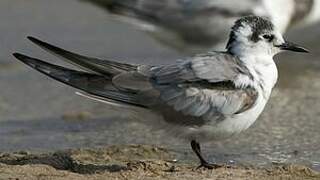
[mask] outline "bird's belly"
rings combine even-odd
[[[252,125],[259,116],[265,107],[266,101],[263,97],[259,97],[255,106],[250,109],[249,110],[242,113],[229,116],[225,117],[226,118],[219,122],[213,121],[212,122],[197,128],[190,128],[189,130],[190,134],[189,135],[189,139],[195,139],[201,142],[212,141],[226,139],[238,134],[247,129]]]

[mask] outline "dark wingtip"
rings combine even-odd
[[[44,43],[42,41],[32,36],[27,36],[27,39],[33,42],[34,43],[38,44],[39,43]]]
[[[16,52],[11,54],[16,58],[18,58],[21,54]]]
[[[34,66],[38,63],[36,63],[36,59],[30,57],[20,53],[13,53],[12,55],[17,59],[25,64],[34,68],[36,67]],[[38,59],[37,61],[39,61]]]
[[[25,62],[25,60],[29,57],[20,53],[15,52],[15,53],[12,54],[15,58],[21,61]]]

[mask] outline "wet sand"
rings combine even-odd
[[[90,56],[138,63],[163,64],[184,56],[159,44],[144,34],[127,25],[115,22],[109,19],[103,10],[75,0],[66,1],[32,0],[25,1],[11,0],[1,0],[0,5],[0,52],[0,152],[7,152],[0,159],[0,178],[15,177],[23,179],[23,175],[30,175],[29,179],[40,178],[95,178],[112,177],[116,178],[147,177],[168,178],[183,177],[187,178],[228,177],[239,178],[249,176],[253,178],[288,177],[302,179],[300,172],[313,170],[320,171],[320,125],[319,121],[320,109],[320,72],[319,25],[301,30],[294,30],[285,35],[292,41],[305,45],[313,52],[309,55],[293,54],[283,54],[277,57],[280,79],[264,112],[251,128],[237,137],[221,142],[214,142],[204,145],[203,150],[209,160],[221,163],[233,162],[233,168],[222,168],[211,171],[193,171],[197,160],[189,149],[189,144],[152,129],[138,122],[128,121],[125,116],[119,117],[115,110],[103,104],[76,96],[73,89],[44,76],[13,59],[10,53],[18,51],[59,64],[64,63],[28,42],[25,37],[30,34],[64,48]],[[127,167],[126,163],[141,161],[156,169],[155,173],[147,168],[139,167],[133,170],[119,171],[112,173],[106,168],[97,174],[87,173],[57,167],[42,161],[38,163],[29,163],[33,157],[38,159],[44,156],[58,163],[62,157],[52,155],[52,152],[59,151],[63,154],[68,154],[67,148],[93,160],[88,164],[98,164],[102,167],[114,164]],[[171,158],[177,159],[179,172],[166,172],[170,167],[165,165],[169,159],[153,156],[151,161],[145,154],[134,160],[125,155],[122,160],[115,163],[107,161],[99,161],[100,154],[111,150],[104,147],[119,148],[124,144],[150,144],[163,147],[175,155]],[[23,158],[10,161],[3,161],[6,156],[13,159],[17,156]],[[29,154],[16,154],[15,151],[29,151]],[[84,147],[89,149],[85,151],[76,150]],[[17,171],[21,174],[12,174]]]

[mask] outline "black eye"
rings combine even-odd
[[[264,36],[263,34],[263,38],[269,41],[270,42],[274,39],[274,35],[265,34]]]

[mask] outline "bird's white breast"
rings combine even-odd
[[[243,131],[250,127],[256,120],[262,112],[266,104],[269,99],[271,92],[277,80],[278,74],[276,66],[272,59],[264,59],[256,60],[252,59],[251,62],[256,61],[247,65],[254,78],[252,81],[249,77],[240,75],[235,83],[239,86],[243,86],[247,85],[254,86],[258,92],[258,96],[256,101],[254,105],[249,109],[239,114],[236,114],[228,117],[219,123],[213,122],[201,128],[202,134],[204,135],[199,138],[203,141],[226,139]],[[264,57],[267,58],[273,58],[271,57]]]

